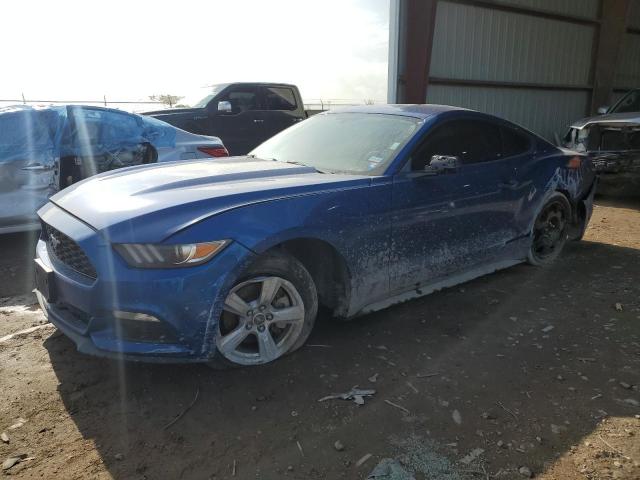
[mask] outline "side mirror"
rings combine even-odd
[[[609,108],[608,106],[602,106],[597,109],[597,113],[600,115],[603,115],[607,113]]]
[[[437,155],[432,156],[429,165],[425,166],[425,171],[430,172],[436,174],[443,173],[452,172],[456,171],[459,167],[461,163],[459,157],[455,156]]]
[[[228,101],[219,101],[217,107],[218,112],[226,113],[230,113],[232,110],[232,106],[230,102]]]

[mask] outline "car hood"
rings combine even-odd
[[[640,125],[640,112],[631,112],[627,113],[617,113],[601,115],[584,118],[573,123],[570,127],[580,129],[591,124],[610,124],[619,126],[632,125]]]
[[[323,174],[310,167],[246,157],[232,157],[224,159],[173,162],[125,168],[95,176],[73,185],[52,197],[51,202],[103,233],[113,242],[159,242],[201,220],[234,208],[288,197],[369,185],[372,177],[360,175],[336,174]]]

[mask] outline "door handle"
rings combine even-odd
[[[256,123],[262,123],[265,121],[262,119],[254,119],[253,122]]]
[[[44,171],[53,169],[53,166],[45,166],[41,164],[32,164],[21,168],[21,170],[28,171]]]
[[[510,181],[500,182],[499,184],[500,188],[510,190],[516,190],[519,188],[520,184],[515,180],[508,180]]]

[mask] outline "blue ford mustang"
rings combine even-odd
[[[336,317],[354,317],[525,261],[542,266],[555,260],[568,239],[580,239],[591,216],[595,177],[588,157],[558,148],[518,126],[492,116],[457,108],[432,105],[356,107],[317,115],[271,138],[245,157],[132,167],[95,176],[58,193],[38,212],[43,225],[36,261],[37,296],[49,319],[86,353],[147,361],[199,361],[222,365],[252,365],[270,362],[302,346],[312,329],[319,304],[330,308]]]

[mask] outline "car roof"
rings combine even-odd
[[[382,114],[407,116],[424,119],[441,113],[455,111],[462,111],[471,112],[471,110],[460,107],[434,104],[386,104],[382,105],[369,105],[357,106],[339,107],[331,110],[330,112],[337,113],[361,113]]]
[[[214,85],[221,86],[225,86],[225,87],[233,85],[234,86],[249,86],[253,85],[264,86],[274,86],[293,87],[297,88],[297,86],[293,84],[278,82],[269,82],[259,81],[255,82],[245,81],[238,82],[230,82],[218,83]]]
[[[358,113],[381,114],[405,116],[421,119],[427,119],[439,115],[453,112],[471,114],[464,116],[480,119],[484,119],[504,125],[508,125],[519,130],[524,133],[551,145],[546,139],[526,128],[512,121],[490,114],[460,107],[435,104],[383,104],[379,105],[372,105],[352,106],[333,109],[320,113],[319,115],[333,114],[338,113]]]

